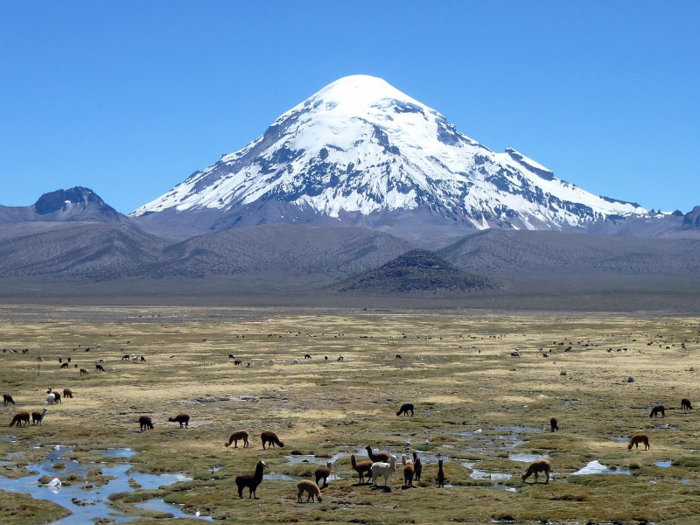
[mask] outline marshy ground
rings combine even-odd
[[[12,394],[18,405],[0,408],[0,475],[18,479],[31,474],[27,467],[44,461],[55,445],[71,448],[61,460],[102,469],[104,473],[77,470],[71,482],[100,488],[111,466],[127,461],[134,467],[124,476],[138,479],[136,473],[185,475],[192,479],[159,488],[140,488],[131,481],[130,491],[113,494],[108,501],[121,517],[139,517],[133,523],[167,523],[167,505],[141,505],[154,499],[181,505],[181,510],[239,523],[282,522],[424,523],[501,521],[571,523],[625,522],[697,523],[700,518],[700,409],[682,413],[681,398],[699,402],[700,319],[599,316],[516,316],[456,311],[442,312],[287,309],[0,307],[0,369],[3,391]],[[348,454],[367,460],[362,448],[368,444],[401,457],[408,439],[424,462],[422,481],[403,491],[402,468],[389,480],[390,493],[359,484]],[[12,492],[0,492],[0,522],[40,523],[81,511]],[[311,477],[316,466],[332,459],[334,477],[323,491],[323,503],[297,504],[296,480]],[[72,389],[75,397],[49,408],[42,426],[8,428],[16,411],[41,411],[48,389]],[[268,464],[256,500],[238,499],[234,477],[241,473],[252,473],[259,459]],[[547,485],[519,480],[530,461],[545,456],[553,463],[553,480]],[[627,452],[628,437],[641,430],[650,434],[651,450]],[[241,428],[250,432],[250,448],[224,448],[230,433]],[[262,451],[260,432],[273,429],[286,446]],[[444,458],[447,488],[436,488],[437,456]],[[188,430],[166,420],[180,413],[192,416]],[[395,416],[404,401],[416,404],[415,417]],[[139,432],[138,416],[151,415],[156,428]],[[652,405],[664,404],[667,417],[648,418]],[[126,460],[106,450],[127,448],[136,453]],[[125,354],[145,356],[146,362],[121,361]],[[549,418],[559,419],[560,432],[549,433]],[[69,369],[60,369],[59,358],[72,358]],[[94,369],[100,358],[106,361],[104,373]],[[236,367],[229,354],[244,362]],[[90,372],[82,377],[75,365]],[[517,346],[522,357],[510,356]]]

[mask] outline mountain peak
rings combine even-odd
[[[61,211],[66,211],[74,205],[81,205],[86,206],[93,204],[102,210],[117,213],[114,209],[105,203],[95,192],[88,188],[78,186],[68,189],[62,189],[43,194],[37,201],[34,206],[37,213],[43,215]]]

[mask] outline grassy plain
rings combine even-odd
[[[155,496],[230,522],[485,523],[495,520],[562,523],[637,522],[696,523],[700,520],[700,410],[680,412],[681,397],[700,402],[697,355],[700,344],[700,320],[693,318],[640,318],[608,316],[513,316],[456,311],[432,312],[292,309],[36,307],[0,307],[0,348],[31,349],[27,354],[0,353],[0,381],[18,405],[0,408],[0,456],[23,451],[14,465],[0,467],[1,475],[19,477],[46,449],[30,449],[29,444],[72,446],[71,460],[117,462],[101,456],[106,448],[129,447],[138,453],[129,459],[135,472],[186,472],[193,480],[154,491],[138,491],[113,498],[114,507],[143,517],[138,523],[167,522],[132,505]],[[301,478],[312,475],[315,464],[287,462],[290,454],[315,454],[318,465],[336,454],[356,452],[360,461],[368,458],[356,450],[369,444],[400,456],[408,439],[424,461],[423,481],[416,488],[403,490],[401,469],[390,479],[391,493],[358,484],[347,454],[339,457],[332,469],[341,478],[330,482],[321,504],[297,504],[295,482],[264,479],[255,499],[238,500],[234,477],[252,471],[260,458],[267,463],[266,472]],[[13,523],[40,523],[66,513],[49,503],[0,492],[0,516],[13,511]],[[76,396],[50,408],[42,426],[17,429],[6,427],[17,410],[41,410],[47,388],[71,388]],[[554,478],[549,485],[520,482],[527,463],[508,459],[511,453],[547,454],[554,467]],[[631,475],[571,475],[594,460]],[[638,430],[650,433],[651,450],[628,452],[624,441]],[[250,432],[250,449],[224,448],[229,433],[242,428]],[[286,447],[262,451],[259,435],[264,430],[276,431]],[[436,455],[444,456],[449,488],[436,489]],[[136,419],[143,414],[152,415],[156,429],[140,433]],[[189,430],[166,419],[184,411],[192,417]],[[395,416],[403,401],[417,405],[414,418]],[[666,406],[666,418],[649,419],[649,409],[660,402]],[[483,472],[510,475],[510,479],[475,476],[464,462]],[[121,362],[123,354],[145,355],[146,363]],[[558,417],[561,431],[549,433],[549,417]],[[71,369],[59,370],[58,358],[72,357]],[[105,359],[105,374],[94,369],[98,359]],[[233,366],[229,353],[251,366]],[[72,364],[90,370],[83,378]],[[654,465],[671,459],[670,468]],[[510,356],[516,346],[523,357]]]

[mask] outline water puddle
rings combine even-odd
[[[46,459],[39,463],[29,464],[27,469],[37,473],[17,479],[9,479],[0,475],[0,489],[9,492],[21,492],[30,494],[33,498],[51,501],[71,511],[71,515],[53,523],[57,525],[66,525],[78,523],[88,523],[94,520],[108,518],[117,523],[123,523],[139,518],[125,516],[108,505],[108,497],[113,494],[133,491],[129,484],[130,479],[137,482],[143,490],[152,490],[179,482],[192,480],[188,477],[180,474],[166,474],[158,475],[129,472],[133,465],[128,464],[120,464],[108,466],[103,463],[93,463],[81,464],[74,460],[67,460],[63,456],[69,454],[74,450],[70,447],[57,446],[52,447]],[[168,512],[178,517],[195,518],[184,514],[180,508],[166,503],[161,499],[143,503],[157,507],[162,504],[167,506]],[[88,470],[99,469],[105,484],[92,486],[87,482]],[[51,487],[38,483],[41,477],[65,481],[61,486]],[[110,449],[114,455],[109,457],[128,457],[130,451],[115,449]]]
[[[297,481],[297,478],[284,474],[272,472],[268,473],[265,473],[263,477],[263,481],[266,480],[276,481],[295,482]]]
[[[594,460],[578,471],[571,474],[575,476],[578,475],[594,475],[598,474],[619,475],[631,475],[631,472],[628,470],[624,470],[620,467],[616,467],[612,469],[602,464],[596,460]]]
[[[610,439],[619,443],[628,443],[629,441],[629,437],[619,436],[609,436],[609,440]]]
[[[507,450],[513,449],[528,442],[520,437],[524,434],[542,433],[544,429],[532,427],[511,426],[509,427],[494,427],[493,431],[485,431],[481,428],[469,431],[456,433],[457,436],[464,437],[477,440],[481,446],[478,450],[482,450],[486,447]]]
[[[129,458],[137,454],[132,450],[127,448],[123,449],[108,448],[103,455],[106,458]]]
[[[134,506],[140,509],[171,514],[174,518],[179,519],[185,518],[192,519],[197,517],[190,514],[185,513],[178,505],[166,503],[161,499],[154,499],[143,503],[139,503]],[[201,516],[197,519],[209,521],[213,521],[212,516]]]
[[[535,454],[523,453],[509,453],[508,458],[509,460],[518,462],[531,463],[538,460],[544,459],[548,459],[549,457],[548,455],[544,454],[539,455]]]
[[[653,427],[654,430],[676,430],[677,427],[668,424],[664,424],[662,425],[658,425]]]
[[[466,462],[468,463],[462,463],[462,467],[463,466],[471,471],[470,477],[475,480],[489,480],[499,482],[506,481],[510,480],[512,476],[510,474],[500,473],[490,473],[483,471],[474,468],[475,463]]]
[[[672,465],[672,460],[669,460],[665,461],[656,462],[655,465],[655,466],[663,468],[670,468]]]

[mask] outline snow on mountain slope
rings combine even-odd
[[[218,162],[201,172],[197,172],[163,196],[135,210],[131,215],[137,217],[167,211],[180,215],[190,211],[212,210],[220,216],[234,212],[242,216],[275,200],[287,212],[264,221],[294,222],[296,213],[334,219],[340,224],[349,217],[381,215],[385,224],[395,212],[396,221],[404,219],[407,211],[423,211],[469,228],[564,229],[583,227],[600,220],[643,214],[647,211],[635,204],[597,196],[555,177],[550,170],[512,149],[498,154],[459,132],[441,114],[399,91],[381,79],[357,74],[334,82],[278,118],[265,133],[237,152],[223,156]]]

